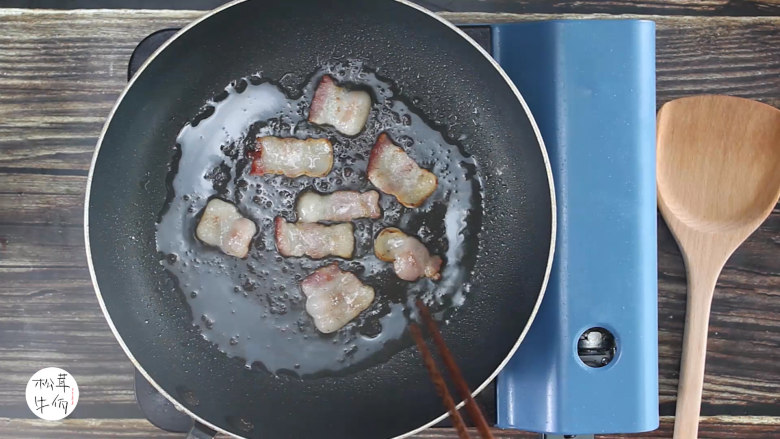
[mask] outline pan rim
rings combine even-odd
[[[84,233],[87,262],[91,280],[101,310],[115,338],[133,365],[150,384],[162,395],[173,404],[176,409],[186,414],[202,425],[229,436],[238,438],[242,437],[220,427],[197,415],[181,404],[161,387],[146,371],[135,358],[119,333],[108,311],[97,281],[90,244],[89,223],[89,210],[91,190],[96,163],[106,134],[118,108],[137,79],[150,63],[174,41],[191,29],[212,16],[248,0],[233,0],[207,13],[185,26],[160,46],[141,66],[122,91],[110,112],[101,130],[92,158],[87,178],[84,208]],[[542,155],[548,182],[551,204],[551,230],[549,251],[544,275],[538,296],[528,320],[515,343],[494,371],[472,392],[472,396],[477,396],[499,373],[511,359],[526,336],[537,315],[549,281],[555,249],[557,228],[557,211],[554,184],[550,161],[545,144],[537,124],[523,96],[501,66],[474,40],[452,23],[429,10],[408,0],[394,0],[394,1],[423,13],[441,23],[471,44],[496,70],[504,80],[521,105],[531,125]],[[447,418],[450,414],[445,410],[443,414],[425,424],[397,436],[392,439],[401,439],[418,433]],[[465,406],[465,400],[457,403],[457,409]]]

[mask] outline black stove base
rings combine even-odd
[[[134,388],[137,402],[144,416],[155,426],[163,430],[171,432],[189,432],[193,426],[193,419],[188,415],[177,410],[173,404],[153,387],[144,377],[141,373],[136,370],[135,375]]]

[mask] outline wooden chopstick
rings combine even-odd
[[[443,377],[439,371],[434,359],[423,338],[421,330],[416,323],[411,323],[409,328],[417,346],[423,357],[424,364],[430,375],[438,394],[442,399],[452,419],[460,439],[470,439],[465,423],[457,409],[455,403],[450,394],[445,381]]]
[[[480,434],[483,439],[494,439],[487,422],[481,410],[473,398],[466,382],[459,368],[456,363],[427,307],[422,301],[418,300],[416,304],[420,312],[421,317],[432,336],[435,344],[452,380],[462,399],[466,401],[466,408],[472,421],[476,426]]]

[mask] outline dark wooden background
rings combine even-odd
[[[124,84],[129,55],[139,40],[156,29],[180,26],[203,14],[197,11],[149,10],[45,10],[0,8],[0,437],[105,438],[181,437],[160,432],[142,418],[133,398],[133,368],[114,339],[98,307],[87,272],[82,230],[83,200],[88,166],[102,124]],[[717,93],[748,97],[780,108],[780,1],[672,0],[621,1],[563,0],[554,2],[495,0],[472,2],[436,0],[447,9],[495,12],[443,13],[449,19],[462,23],[596,17],[607,14],[656,20],[658,27],[657,56],[658,106],[673,98],[702,93]],[[717,286],[711,320],[700,437],[780,438],[780,208],[776,208],[766,223],[729,260]],[[666,226],[659,220],[659,289],[661,429],[641,436],[647,438],[671,438],[685,302],[685,274],[680,254]],[[77,378],[82,393],[78,407],[68,420],[54,423],[35,419],[24,403],[24,387],[32,372],[52,364],[65,368]],[[418,437],[455,438],[453,431],[435,428]],[[496,431],[498,438],[534,437],[527,433]],[[1,6],[16,3],[2,0]]]

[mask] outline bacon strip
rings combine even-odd
[[[332,221],[337,222],[347,222],[359,218],[370,218],[375,219],[381,217],[381,209],[378,203],[380,194],[374,190],[361,193],[356,191],[337,191],[330,194],[320,194],[310,191],[303,193],[298,199],[296,208],[298,217],[298,221],[305,222]]]
[[[276,246],[280,254],[287,257],[292,256],[296,257],[308,256],[314,259],[320,259],[332,255],[344,258],[351,258],[354,250],[354,242],[353,227],[351,223],[342,223],[329,226],[315,223],[289,223],[281,217],[275,217],[275,236]]]
[[[418,207],[434,192],[437,186],[437,177],[429,171],[420,167],[406,153],[403,149],[393,143],[387,133],[381,133],[378,138],[370,154],[368,165],[368,177],[372,184],[384,192],[396,197],[400,203],[407,207]]]
[[[310,122],[321,125],[331,125],[344,135],[353,136],[359,133],[365,125],[369,115],[372,103],[370,95],[364,91],[352,91],[338,86],[330,76],[324,75],[321,80],[316,90],[310,107],[309,118]]]
[[[256,150],[250,154],[253,160],[250,174],[254,175],[273,174],[279,174],[294,178],[304,175],[312,177],[325,177],[330,171],[333,164],[333,147],[329,139],[319,138],[300,139],[294,138],[282,138],[270,136],[257,137]]]
[[[307,298],[306,305],[306,311],[313,319],[318,330],[323,333],[332,333],[341,328],[357,316],[371,304],[375,296],[374,289],[362,283],[353,273],[339,269],[338,264],[334,262],[318,269],[301,282],[301,289]]]
[[[435,255],[431,256],[427,248],[417,239],[408,235],[396,228],[391,227],[382,230],[377,237],[374,244],[375,255],[380,259],[387,262],[393,262],[394,271],[401,280],[414,281],[421,277],[426,277],[436,280],[440,279],[441,258]]]
[[[256,226],[252,221],[242,216],[233,204],[215,198],[209,201],[196,228],[196,236],[207,245],[218,247],[227,255],[243,258],[247,256],[252,237],[256,232]]]

